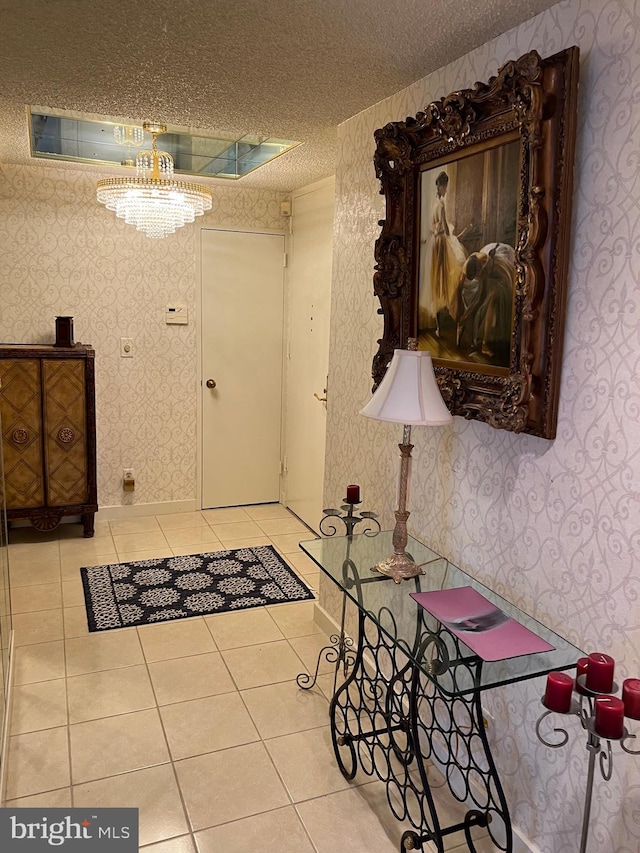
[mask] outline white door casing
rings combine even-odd
[[[316,532],[322,516],[326,433],[326,404],[317,399],[330,395],[330,387],[326,392],[328,368],[334,201],[335,190],[334,179],[330,178],[294,193],[292,200],[292,233],[289,239],[288,298],[288,333],[285,408],[285,459],[286,469],[285,504]]]

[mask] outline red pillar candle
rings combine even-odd
[[[617,697],[605,695],[596,697],[595,702],[595,730],[598,735],[610,739],[620,739],[623,734],[623,724],[625,707],[623,701]]]
[[[586,684],[587,689],[594,692],[607,694],[611,692],[613,685],[614,672],[615,662],[613,658],[605,654],[599,653],[593,653],[588,656],[588,662]]]
[[[626,717],[640,721],[640,679],[627,679],[623,682],[622,695],[622,699],[624,706],[624,713]]]
[[[587,657],[583,657],[577,660],[576,688],[578,693],[584,694],[584,689],[579,685],[578,680],[582,675],[586,676],[588,668],[588,664],[589,660]]]
[[[562,713],[566,713],[570,710],[572,693],[574,684],[573,679],[565,673],[559,672],[552,672],[548,674],[546,688],[543,703],[550,710]]]
[[[347,503],[360,503],[360,489],[359,485],[347,485]]]

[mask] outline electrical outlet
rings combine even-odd
[[[124,468],[123,469],[123,480],[131,479],[129,480],[131,480],[135,479],[134,472],[132,468],[126,467]]]
[[[493,728],[495,720],[491,713],[484,707],[482,709],[482,714],[483,724],[486,731]]]
[[[134,354],[133,340],[130,338],[126,338],[122,337],[120,340],[120,353],[121,357],[126,358],[132,358]]]

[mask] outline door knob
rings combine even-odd
[[[213,379],[208,379],[206,382],[206,387],[210,389],[212,389],[216,388],[216,381]]]
[[[327,398],[326,393],[327,395],[327,390],[326,388],[322,390],[325,396],[321,397],[316,393],[314,393],[314,398],[321,402],[327,402]]]

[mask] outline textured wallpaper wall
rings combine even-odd
[[[287,195],[218,184],[214,189],[213,208],[198,223],[160,241],[149,240],[95,202],[95,183],[101,175],[43,166],[2,166],[0,170],[0,341],[53,343],[55,315],[68,314],[74,316],[75,340],[93,344],[96,351],[96,380],[98,467],[98,499],[101,506],[186,500],[196,498],[196,360],[197,226],[283,230],[286,223],[280,218],[280,203]],[[166,326],[164,309],[168,303],[186,304],[191,318],[188,326]],[[136,492],[125,496],[121,489],[122,466],[133,466],[136,476]],[[135,356],[130,360],[119,356],[119,337],[134,338]]]
[[[640,543],[640,190],[637,128],[640,120],[640,42],[638,4],[599,0],[567,0],[341,125],[337,187],[325,505],[336,506],[348,482],[363,483],[364,508],[381,511],[386,527],[392,527],[401,428],[379,424],[356,414],[369,397],[371,361],[382,326],[372,288],[373,248],[385,210],[372,165],[374,129],[416,113],[432,100],[493,75],[502,63],[535,47],[544,57],[575,43],[581,47],[580,107],[568,306],[557,438],[553,442],[494,430],[486,425],[455,418],[452,428],[414,430],[411,532],[584,649],[610,652],[618,661],[618,678],[640,675],[640,567],[637,554]],[[578,848],[587,758],[583,734],[572,722],[571,749],[552,751],[537,742],[534,730],[544,683],[535,682],[494,692],[487,699],[496,721],[491,732],[499,732],[497,757],[515,823],[546,853],[567,853]],[[596,781],[592,848],[613,853],[636,853],[640,846],[640,761],[617,750],[612,782]],[[335,613],[335,591],[323,588],[323,603]]]

